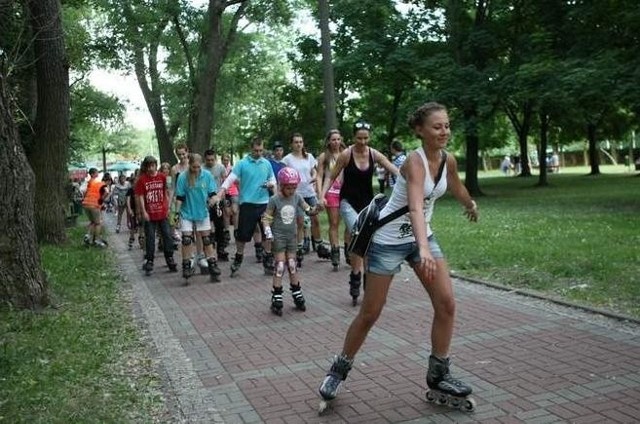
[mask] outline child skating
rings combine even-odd
[[[287,166],[279,171],[277,176],[278,190],[276,194],[270,198],[262,220],[264,228],[265,238],[272,241],[272,251],[274,255],[275,265],[271,303],[271,309],[274,314],[281,316],[283,305],[283,293],[282,280],[286,268],[289,274],[290,290],[296,308],[302,311],[306,310],[305,300],[301,290],[296,258],[297,244],[297,233],[296,212],[299,207],[309,216],[317,213],[316,209],[309,206],[300,195],[295,192],[300,180],[300,176],[296,170]]]

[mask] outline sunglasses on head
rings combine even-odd
[[[359,129],[371,130],[371,126],[369,123],[361,121],[354,123],[354,128]]]

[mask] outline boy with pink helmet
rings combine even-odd
[[[301,292],[300,281],[297,266],[296,256],[297,244],[297,234],[296,211],[298,207],[302,208],[308,216],[317,214],[317,210],[304,201],[301,195],[296,193],[296,189],[301,180],[299,174],[294,168],[285,167],[279,171],[277,176],[278,190],[270,199],[262,219],[264,230],[265,238],[272,241],[272,251],[274,255],[275,265],[271,303],[271,312],[282,316],[283,298],[282,280],[286,266],[289,274],[290,288],[293,300],[297,309],[304,311],[306,310],[305,300]]]

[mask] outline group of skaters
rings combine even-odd
[[[469,221],[478,220],[478,208],[458,176],[456,158],[444,150],[451,135],[447,110],[440,104],[429,101],[411,114],[408,125],[421,141],[420,147],[405,155],[400,143],[393,143],[393,162],[369,144],[372,128],[369,123],[361,120],[354,123],[352,143],[346,146],[339,130],[328,131],[324,149],[317,159],[305,149],[303,135],[296,133],[290,139],[290,153],[285,156],[283,143],[274,144],[270,159],[264,158],[264,142],[257,138],[251,141],[250,153],[231,167],[226,156],[219,165],[213,151],[204,152],[204,158],[180,145],[175,150],[180,162],[170,168],[161,171],[155,158],[146,157],[126,196],[133,238],[137,222],[144,226],[145,254],[144,270],[148,273],[153,269],[156,231],[161,233],[162,247],[169,271],[178,271],[173,256],[177,242],[182,246],[182,272],[186,282],[193,273],[198,251],[203,253],[212,281],[219,281],[221,273],[218,262],[230,260],[227,249],[230,239],[230,227],[234,230],[235,250],[230,267],[231,276],[235,275],[243,264],[245,245],[253,240],[256,256],[267,274],[272,274],[271,311],[281,316],[283,305],[283,276],[288,273],[292,298],[298,309],[305,310],[305,300],[301,290],[299,272],[305,250],[305,217],[310,223],[310,246],[320,258],[330,260],[336,270],[340,260],[339,223],[343,220],[347,230],[352,228],[360,213],[374,198],[373,180],[377,167],[384,169],[392,188],[391,195],[379,214],[380,219],[407,205],[409,211],[375,231],[366,258],[344,252],[349,266],[349,295],[356,306],[362,285],[366,286],[359,311],[348,329],[341,353],[336,356],[319,390],[324,402],[332,400],[352,367],[354,358],[381,313],[393,278],[403,263],[407,262],[429,295],[434,313],[431,334],[431,352],[427,370],[428,400],[467,410],[473,410],[470,387],[450,374],[449,351],[454,328],[455,302],[447,263],[430,226],[435,201],[448,190],[462,205]],[[329,224],[328,244],[322,240],[318,213],[326,211]]]

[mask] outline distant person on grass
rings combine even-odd
[[[106,247],[107,243],[102,238],[102,215],[101,210],[105,201],[109,195],[108,188],[104,181],[98,179],[99,174],[97,168],[90,168],[89,173],[90,178],[87,183],[86,190],[82,204],[89,221],[87,232],[84,237],[84,243],[87,245],[93,245],[99,247]]]

